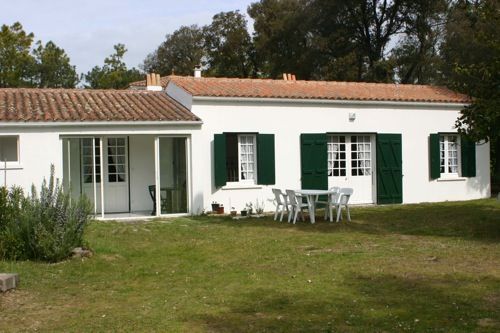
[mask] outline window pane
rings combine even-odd
[[[4,136],[0,137],[0,161],[3,162],[17,162],[18,160],[18,137],[16,136]]]

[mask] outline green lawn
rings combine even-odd
[[[352,209],[353,222],[328,223],[321,220],[315,225],[301,222],[296,225],[274,222],[271,218],[234,221],[229,218],[202,217],[138,223],[91,223],[85,238],[96,253],[92,259],[75,259],[57,264],[0,262],[0,271],[14,271],[20,273],[21,285],[18,290],[0,295],[0,331],[77,332],[392,332],[499,332],[500,326],[500,202],[491,199],[470,202],[360,208]]]

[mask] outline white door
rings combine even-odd
[[[349,187],[354,189],[354,193],[351,199],[350,203],[373,203],[374,185],[375,180],[373,171],[374,161],[375,136],[367,134],[350,134],[334,135],[328,136],[328,164],[329,186]]]
[[[128,161],[127,137],[107,137],[103,139],[104,145],[104,183],[105,213],[114,213],[129,212]]]
[[[128,156],[127,141],[126,137],[105,137],[100,142],[99,138],[85,138],[81,139],[82,183],[82,191],[91,201],[95,205],[97,214],[101,212],[101,180],[104,180],[104,201],[105,213],[117,213],[129,211],[128,165]],[[104,174],[101,178],[100,157],[100,144],[102,141],[103,147],[103,168]],[[95,187],[93,182],[94,177],[93,172],[95,172]],[[91,152],[94,147],[95,157]],[[95,189],[95,204],[94,201],[94,187]]]

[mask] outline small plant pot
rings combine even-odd
[[[212,205],[212,210],[213,212],[217,213],[220,206],[220,204],[212,204],[211,207]]]
[[[219,206],[217,209],[217,214],[224,214],[224,208],[223,206]]]
[[[237,211],[231,211],[230,214],[232,216],[236,216],[237,215]]]
[[[243,210],[239,213],[241,213],[241,216],[244,216],[242,217],[247,216],[247,211],[245,210]]]

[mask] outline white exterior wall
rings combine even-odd
[[[55,165],[55,174],[56,178],[62,179],[64,171],[63,166],[63,138],[70,137],[97,136],[129,136],[131,203],[131,211],[145,211],[152,210],[153,204],[147,189],[148,185],[155,184],[154,141],[155,136],[187,137],[187,154],[190,154],[192,134],[200,129],[201,125],[161,125],[106,125],[94,126],[54,126],[50,125],[0,126],[0,135],[19,135],[19,164],[8,164],[7,173],[7,186],[20,185],[25,191],[29,191],[33,183],[38,189],[44,178],[48,178],[51,164]],[[193,178],[188,186],[188,204],[193,203],[193,187],[199,187],[197,180]],[[0,168],[0,186],[4,185],[4,169],[3,164]],[[72,173],[76,172],[75,163],[79,163],[79,159],[72,157]],[[189,155],[187,167],[189,176],[191,173],[192,161]],[[200,201],[197,206],[203,206]],[[203,199],[198,196],[198,201]]]
[[[212,200],[223,204],[228,212],[232,205],[237,210],[244,208],[246,202],[265,201],[266,210],[273,210],[271,187],[285,189],[301,189],[300,133],[402,133],[403,183],[403,203],[433,202],[451,200],[467,200],[488,197],[490,193],[489,150],[488,144],[476,146],[477,178],[461,178],[455,181],[429,180],[429,134],[440,132],[455,132],[453,126],[459,114],[459,107],[452,108],[441,107],[437,109],[430,106],[403,106],[390,105],[376,106],[322,103],[312,104],[303,103],[247,102],[229,100],[223,101],[193,100],[192,112],[204,120],[203,130],[193,134],[193,175],[200,187],[196,186],[196,195],[204,197],[204,208],[209,211]],[[225,187],[216,189],[213,184],[213,135],[224,132],[256,132],[275,135],[276,185],[248,187],[238,189]],[[349,115],[352,111],[357,114],[354,122],[349,121]]]
[[[56,167],[56,177],[61,178],[63,173],[62,137],[92,135],[98,136],[130,135],[130,168],[135,177],[131,177],[131,210],[147,210],[152,208],[148,193],[142,190],[140,195],[134,194],[134,189],[143,189],[154,182],[154,160],[153,135],[171,135],[188,137],[188,200],[191,212],[197,214],[209,209],[213,200],[223,204],[228,212],[232,205],[239,211],[249,202],[264,201],[266,210],[273,210],[271,187],[297,189],[301,188],[300,133],[402,133],[403,183],[403,203],[432,202],[450,200],[466,200],[488,197],[490,193],[489,144],[477,145],[476,154],[477,177],[463,178],[453,181],[429,180],[429,134],[440,132],[454,132],[453,126],[459,113],[459,108],[423,106],[375,106],[319,103],[315,104],[297,103],[218,101],[200,101],[194,98],[192,112],[203,120],[203,125],[171,125],[165,124],[143,125],[115,125],[111,124],[80,126],[0,126],[0,135],[19,135],[19,165],[9,165],[7,172],[7,186],[18,185],[29,191],[32,184],[39,186],[44,177],[48,176],[51,163]],[[216,189],[213,184],[213,134],[224,132],[257,132],[275,135],[276,185]],[[349,122],[349,112],[356,112],[356,121]],[[3,185],[4,171],[0,165],[0,184]],[[134,135],[151,135],[151,137],[134,137]]]

